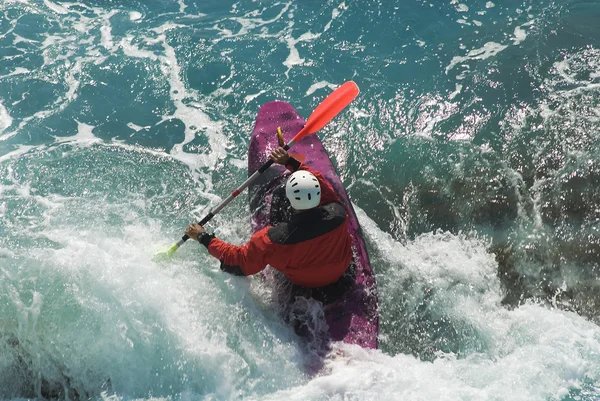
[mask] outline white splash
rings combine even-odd
[[[420,361],[412,356],[400,354],[393,356],[341,344],[328,364],[329,372],[306,383],[271,395],[266,400],[286,399],[295,400],[328,398],[333,399],[408,399],[422,400],[441,399],[451,400],[492,398],[518,400],[545,399],[560,399],[592,382],[600,380],[600,373],[596,368],[600,362],[600,328],[581,316],[533,304],[526,304],[510,311],[501,305],[502,293],[494,255],[487,251],[485,241],[440,232],[425,234],[404,244],[397,241],[385,232],[358,207],[354,206],[364,233],[377,248],[370,259],[386,271],[381,271],[379,285],[386,298],[381,299],[380,309],[394,308],[396,296],[413,296],[416,302],[427,297],[432,314],[467,325],[482,342],[481,349],[462,356],[440,352],[432,363]]]

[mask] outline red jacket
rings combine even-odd
[[[289,222],[267,227],[255,233],[246,245],[238,246],[229,244],[217,238],[212,238],[207,247],[210,254],[222,261],[222,270],[239,266],[243,275],[251,275],[259,272],[269,265],[285,274],[293,283],[306,287],[321,287],[337,281],[349,266],[352,257],[351,240],[348,230],[348,217],[345,208],[330,184],[318,173],[301,164],[298,168],[313,173],[319,181],[321,188],[321,200],[318,207],[294,215]],[[295,170],[292,166],[288,163],[288,169]]]

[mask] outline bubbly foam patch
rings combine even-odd
[[[93,132],[94,127],[90,125],[77,121],[77,125],[78,129],[76,134],[72,136],[62,137],[56,137],[56,143],[64,143],[77,144],[81,146],[89,146],[102,141],[94,135]]]
[[[140,12],[135,11],[131,11],[129,14],[131,22],[132,21],[136,21],[136,22],[141,20],[143,16]]]
[[[114,68],[106,63],[109,55],[125,55],[121,62],[125,65],[138,59],[159,62],[159,75],[153,78],[168,83],[173,112],[164,113],[162,119],[157,124],[174,119],[180,120],[184,126],[184,140],[172,146],[171,154],[180,161],[187,164],[197,180],[211,186],[211,176],[209,172],[224,156],[228,140],[222,133],[221,123],[213,122],[205,112],[202,102],[189,100],[203,98],[200,94],[186,85],[180,59],[174,47],[170,46],[168,35],[183,25],[170,22],[142,28],[137,24],[130,30],[114,30],[112,22],[123,11],[116,9],[105,9],[72,3],[56,3],[46,0],[38,12],[49,20],[60,19],[60,28],[44,35],[44,39],[38,50],[42,53],[44,62],[42,67],[36,71],[16,70],[9,75],[29,74],[34,78],[53,83],[59,77],[60,82],[66,89],[40,110],[13,123],[5,107],[0,106],[0,133],[2,139],[7,139],[18,134],[38,122],[65,110],[79,99],[80,94],[87,84],[98,85],[95,81],[90,82],[86,72],[99,64],[103,68]],[[76,137],[52,135],[59,142],[69,141],[94,142],[94,138],[85,121],[79,121]],[[188,152],[183,148],[195,139],[197,135],[206,135],[210,146],[204,153]],[[139,22],[143,15],[137,11],[129,11],[129,20]],[[65,70],[62,74],[53,75],[54,69]],[[186,5],[180,1],[180,13],[184,12]]]
[[[390,309],[397,308],[397,292],[408,291],[413,294],[410,299],[430,299],[428,308],[452,321],[468,323],[474,330],[468,335],[480,338],[480,347],[464,352],[459,359],[454,353],[439,352],[433,363],[419,361],[411,356],[401,354],[394,356],[352,348],[340,352],[347,357],[337,360],[334,356],[330,366],[332,374],[310,382],[305,386],[277,394],[299,399],[303,396],[313,399],[324,396],[357,397],[378,396],[382,398],[398,396],[413,399],[436,399],[493,398],[521,400],[555,398],[578,394],[582,389],[591,390],[590,384],[600,378],[600,370],[596,369],[600,361],[600,329],[594,324],[571,312],[565,312],[534,304],[525,304],[513,310],[505,309],[500,302],[502,292],[496,274],[497,269],[494,256],[486,251],[485,242],[446,234],[428,234],[404,245],[397,242],[388,234],[381,231],[361,209],[355,206],[360,223],[371,243],[377,247],[371,258],[378,276],[382,316],[384,320]],[[395,334],[382,331],[384,339]],[[394,316],[393,319],[406,319],[406,316]]]
[[[14,170],[23,165],[34,166],[38,163],[46,167],[46,179],[40,181],[31,175],[6,177],[12,183],[0,195],[0,211],[10,216],[9,237],[33,242],[29,247],[11,249],[4,236],[0,241],[0,298],[3,359],[0,363],[0,386],[11,394],[26,394],[37,387],[41,393],[66,387],[72,394],[97,396],[108,388],[116,394],[145,396],[150,393],[163,397],[186,392],[195,397],[208,391],[226,399],[252,390],[231,381],[231,377],[243,377],[256,383],[261,391],[282,387],[281,374],[296,383],[303,382],[303,373],[298,370],[299,356],[287,328],[249,294],[247,279],[223,275],[217,262],[191,242],[178,251],[177,258],[164,264],[154,264],[151,259],[166,237],[178,238],[178,234],[161,232],[161,222],[151,217],[151,211],[167,196],[178,197],[153,179],[172,186],[177,177],[165,170],[179,165],[169,155],[118,145],[77,146],[89,136],[91,126],[81,125],[78,136],[49,147],[42,146],[16,158],[16,152],[1,161],[0,168]],[[110,169],[111,173],[86,180],[80,173],[86,169],[85,160],[94,160],[94,169]],[[16,213],[16,202],[27,204],[35,222]],[[47,192],[53,188],[66,192],[68,196]],[[57,169],[52,160],[60,160],[65,167]],[[116,184],[117,188],[107,192],[105,188]]]
[[[311,95],[316,91],[323,88],[328,88],[332,90],[334,90],[340,85],[337,85],[330,83],[326,81],[321,81],[311,85],[308,90],[307,90],[305,95],[307,96]]]
[[[2,138],[2,134],[6,129],[12,125],[13,120],[10,116],[7,110],[1,102],[0,104],[0,139]]]
[[[502,45],[498,43],[494,42],[487,42],[480,48],[474,49],[468,52],[466,56],[454,56],[451,61],[449,65],[445,69],[446,74],[456,66],[466,61],[473,60],[484,60],[488,58],[493,57],[503,50],[507,48],[507,45]]]

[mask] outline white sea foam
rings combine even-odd
[[[10,249],[0,248],[0,258],[13,258],[15,257],[15,253],[9,250]],[[6,206],[3,202],[3,204],[0,204],[0,217],[4,217],[6,210]]]
[[[451,70],[457,65],[466,61],[473,60],[483,60],[488,58],[493,57],[508,47],[495,42],[487,42],[480,48],[474,49],[468,52],[466,56],[454,56],[451,61],[449,65],[445,68],[446,75]]]
[[[132,43],[133,37],[128,35],[121,41],[121,47],[126,55],[133,57],[150,59],[160,61],[160,69],[170,86],[171,99],[175,107],[175,113],[163,116],[162,122],[175,118],[181,120],[184,124],[184,139],[181,143],[174,145],[171,151],[171,156],[188,165],[198,182],[203,182],[209,192],[212,187],[210,171],[220,159],[224,157],[227,140],[222,134],[220,124],[213,122],[202,110],[202,106],[196,102],[188,102],[187,99],[199,98],[198,93],[186,87],[181,76],[181,71],[174,48],[167,43],[165,32],[176,27],[174,24],[169,23],[153,29],[159,36],[152,38],[144,38],[144,43],[149,45],[162,44],[164,55],[156,54],[151,51],[143,49]],[[204,154],[188,153],[183,150],[184,146],[194,140],[197,129],[205,129],[210,144],[211,152]]]
[[[6,129],[12,125],[13,120],[9,114],[7,110],[1,102],[0,103],[0,141],[2,138],[2,134]]]
[[[333,9],[332,12],[331,20],[326,24],[324,28],[324,32],[329,30],[333,21],[337,18],[338,18],[341,13],[340,9],[344,10],[347,7],[343,1],[339,6]]]
[[[244,97],[244,103],[248,103],[250,102],[264,93],[268,92],[267,91],[266,89],[264,90],[262,90],[255,94],[248,95]]]
[[[37,43],[37,41],[35,40],[25,38],[17,34],[14,34],[13,46],[19,43]]]
[[[49,9],[58,14],[64,15],[69,13],[68,9],[64,7],[49,0],[44,0],[43,2]]]
[[[179,11],[180,13],[184,13],[187,6],[184,1],[185,0],[178,0],[179,7]]]
[[[6,78],[11,76],[20,75],[31,73],[31,71],[25,68],[21,67],[18,67],[13,70],[13,71],[6,75],[0,77],[1,78]]]
[[[295,66],[304,64],[305,59],[301,58],[297,49],[295,46],[301,42],[308,42],[316,39],[320,37],[321,33],[314,34],[311,32],[305,32],[296,39],[293,38],[290,33],[285,39],[290,52],[283,64],[288,68],[285,74],[288,75],[290,70]]]
[[[457,83],[456,85],[455,83],[455,91],[451,93],[448,97],[451,100],[455,98],[460,93],[462,89],[462,85]]]
[[[434,131],[437,124],[453,115],[458,109],[457,104],[443,99],[442,95],[430,95],[423,98],[421,103],[409,109],[408,116],[412,121],[412,127],[414,131],[414,134],[425,138],[430,138],[434,135]]]
[[[243,159],[229,158],[228,161],[231,165],[239,169],[247,169],[248,163],[247,159]]]
[[[518,45],[526,39],[527,35],[527,33],[519,26],[515,28],[514,33],[514,37],[513,41],[514,45]]]
[[[558,61],[553,64],[553,72],[558,78],[550,79],[545,84],[549,87],[554,87],[553,93],[554,97],[561,98],[567,94],[572,95],[588,92],[593,92],[600,88],[600,83],[596,82],[600,75],[600,52],[595,49],[588,49],[583,52],[576,54]],[[583,69],[588,74],[581,74],[582,65],[584,65]]]
[[[351,107],[350,106],[349,111],[355,119],[367,118],[371,118],[372,114],[366,109],[361,109],[357,107]],[[336,88],[331,88],[334,89]]]
[[[600,379],[600,372],[597,368],[600,358],[600,330],[596,325],[573,313],[559,311],[529,303],[513,310],[505,309],[501,304],[502,291],[496,274],[497,268],[495,257],[487,251],[484,241],[441,233],[424,235],[403,245],[384,232],[359,208],[354,206],[363,230],[377,248],[376,254],[370,255],[374,264],[382,260],[386,272],[380,272],[380,291],[389,297],[381,299],[382,313],[386,314],[386,308],[395,307],[393,291],[409,291],[417,300],[427,292],[433,314],[441,314],[452,320],[457,319],[470,325],[484,344],[483,348],[459,359],[455,355],[439,353],[434,363],[422,362],[408,355],[390,356],[380,352],[365,351],[356,347],[342,347],[342,358],[334,357],[330,363],[331,374],[317,378],[304,385],[280,392],[267,399],[317,399],[321,397],[398,399],[403,398],[419,400],[441,399],[454,400],[469,398],[522,400],[560,398],[581,388],[587,381]],[[388,283],[394,283],[394,287],[386,287]],[[402,282],[413,284],[405,287]]]
[[[329,88],[334,91],[337,87],[337,85],[335,85],[326,81],[321,81],[311,85],[304,95],[308,96],[311,95],[316,91],[323,88]]]
[[[137,22],[141,20],[143,16],[142,15],[140,12],[135,11],[131,11],[129,14],[131,22],[132,21]]]
[[[120,47],[125,55],[130,57],[141,58],[145,58],[153,60],[157,60],[158,56],[151,51],[141,49],[136,45],[132,43],[135,38],[131,35],[127,35],[120,41]]]
[[[72,136],[61,137],[55,136],[56,140],[56,143],[65,143],[74,144],[85,147],[93,145],[93,144],[102,142],[102,140],[94,135],[93,132],[94,127],[90,125],[77,121],[77,125],[78,129],[76,134]]]
[[[131,122],[130,122],[126,124],[128,125],[127,126],[137,132],[143,129],[148,129],[152,127],[150,126],[140,126],[135,124]]]
[[[175,23],[168,22],[156,27],[149,30],[159,35],[165,34],[163,33],[177,29],[180,28],[185,28],[187,26]],[[157,36],[159,37],[153,39],[146,36],[144,36],[145,42],[147,44],[151,44],[162,43],[165,39],[161,36]]]
[[[221,37],[217,41],[221,40],[225,38],[236,37],[245,35],[257,29],[273,23],[281,19],[284,14],[287,13],[292,3],[290,2],[284,4],[284,5],[277,15],[270,19],[266,20],[259,17],[260,13],[256,11],[250,12],[241,17],[233,17],[229,19],[240,24],[241,27],[238,32],[234,33],[227,29],[223,29],[216,25],[213,28],[219,32]],[[273,36],[275,35],[263,34],[259,34],[260,37],[266,37]]]
[[[62,103],[60,106],[61,111],[63,109],[74,100],[78,97],[78,90],[81,84],[79,76],[82,70],[83,66],[81,59],[77,59],[73,66],[71,62],[67,61],[67,66],[71,67],[65,77],[65,82],[68,86],[68,89],[64,97],[59,98],[58,102]]]
[[[233,17],[228,19],[236,22],[240,25],[240,29],[236,32],[232,32],[230,29],[222,28],[217,25],[212,27],[219,32],[221,37],[217,41],[227,38],[243,36],[255,32],[255,35],[263,38],[276,37],[286,44],[289,50],[289,54],[282,64],[287,67],[286,76],[293,67],[306,64],[306,59],[301,57],[296,45],[302,42],[309,42],[319,38],[322,33],[330,29],[332,21],[337,18],[346,7],[345,3],[342,3],[332,11],[331,19],[324,27],[322,32],[316,33],[309,31],[302,34],[296,39],[292,33],[292,29],[294,25],[293,18],[293,14],[290,10],[292,3],[284,3],[284,5],[277,15],[270,19],[266,20],[261,18],[262,11],[257,10],[247,13],[242,17]],[[263,28],[281,19],[287,13],[290,20],[287,24],[286,28],[275,33],[270,33],[265,29],[258,32],[258,28]]]
[[[103,23],[100,29],[101,35],[101,45],[109,51],[113,50],[114,46],[112,34],[112,30],[110,20],[110,18],[118,12],[115,10],[112,11],[101,16],[102,17]]]
[[[469,7],[466,5],[462,3],[460,3],[456,5],[456,10],[459,12],[467,12],[469,11]]]
[[[29,252],[7,253],[0,250],[2,259],[0,297],[4,306],[2,318],[16,322],[3,328],[3,335],[14,336],[20,341],[18,352],[27,356],[20,362],[7,359],[0,362],[0,368],[26,366],[36,369],[41,379],[59,381],[67,375],[71,386],[99,390],[108,376],[117,395],[160,390],[164,384],[175,393],[187,393],[194,399],[208,390],[226,400],[239,395],[237,386],[230,378],[240,376],[273,384],[282,374],[297,384],[304,379],[296,364],[297,352],[287,328],[249,294],[247,280],[223,275],[213,259],[190,246],[179,251],[180,259],[175,263],[156,265],[149,260],[158,244],[164,240],[157,235],[157,224],[136,212],[135,194],[129,194],[133,199],[114,205],[101,199],[95,199],[91,213],[86,212],[88,201],[83,199],[48,196],[40,207],[46,208],[45,218],[22,229],[33,240],[43,238],[58,246],[36,248]],[[108,215],[121,217],[130,222],[116,229],[105,221]],[[83,366],[85,371],[81,369],[55,374],[59,366]],[[83,227],[70,226],[74,214],[86,219]],[[33,273],[39,290],[19,285],[30,280]],[[62,324],[67,316],[74,316],[80,324]],[[18,258],[18,263],[5,264],[6,258]],[[7,386],[9,377],[0,377],[0,385]],[[154,372],[164,370],[158,383]],[[20,195],[32,198],[31,192]],[[33,361],[28,355],[36,355]]]
[[[11,159],[20,157],[21,155],[25,154],[35,147],[34,146],[28,145],[19,145],[16,149],[9,152],[0,156],[0,162]],[[2,139],[1,136],[0,139]]]

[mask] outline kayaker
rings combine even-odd
[[[206,232],[204,228],[195,222],[184,231],[188,236],[204,245],[210,254],[221,261],[221,270],[234,275],[245,276],[256,274],[265,268],[267,264],[280,271],[294,284],[302,287],[313,288],[325,287],[338,281],[348,269],[352,258],[351,239],[348,229],[348,216],[344,206],[330,184],[317,171],[313,171],[288,154],[283,148],[279,147],[271,152],[270,157],[275,163],[283,165],[292,172],[286,183],[285,192],[294,212],[288,219],[273,226],[268,226],[254,234],[246,244],[240,246],[232,245]]]

